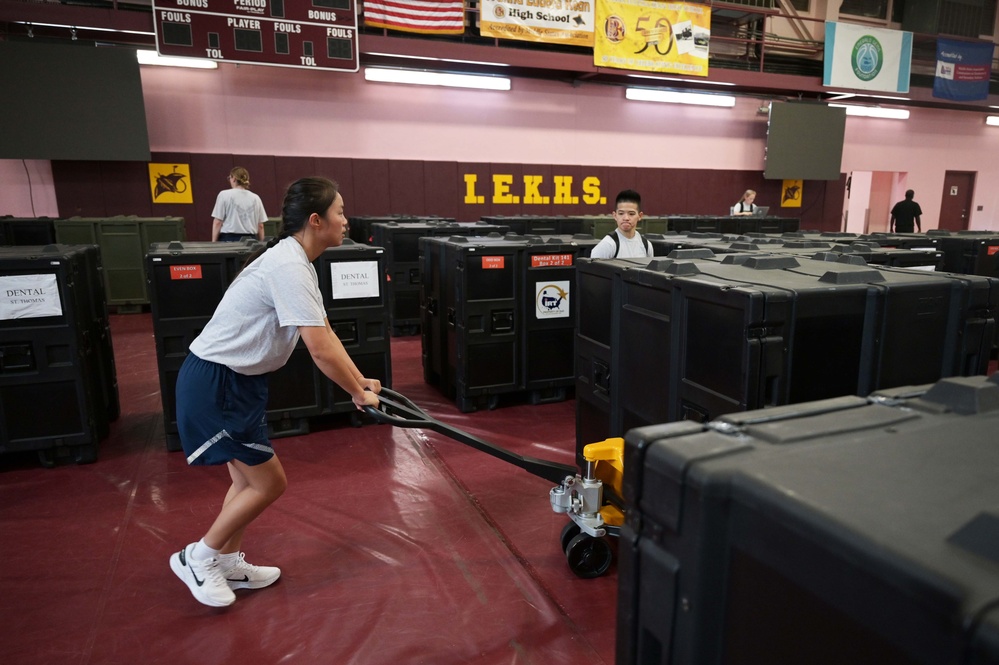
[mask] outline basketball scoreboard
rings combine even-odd
[[[153,0],[153,8],[157,50],[160,55],[203,58],[224,62],[347,71],[358,71],[357,11],[354,0]]]

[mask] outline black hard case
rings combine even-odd
[[[776,665],[996,663],[999,659],[995,605],[999,602],[999,446],[994,445],[999,419],[999,384],[980,376],[945,379],[933,385],[883,391],[868,398],[844,397],[729,415],[707,424],[684,422],[638,428],[627,433],[623,492],[628,508],[620,543],[617,663],[692,665]]]
[[[791,257],[731,254],[719,260],[657,261],[653,270],[629,270],[622,275],[620,344],[634,356],[622,356],[619,370],[630,379],[621,383],[621,431],[641,425],[685,419],[703,421],[728,413],[848,394],[865,395],[875,389],[932,382],[942,377],[984,373],[995,334],[999,282],[988,278],[934,273]]]
[[[945,257],[943,270],[955,272],[999,277],[999,234],[988,232],[970,232],[950,233],[936,231],[930,237],[938,240],[939,246]]]
[[[495,407],[501,394],[524,393],[533,402],[563,399],[573,383],[573,335],[576,307],[574,300],[575,267],[579,246],[574,242],[511,234],[486,236],[421,237],[422,285],[421,305],[424,379],[458,404],[465,413],[484,406]],[[568,317],[544,318],[537,314],[538,289],[551,282],[568,282]],[[565,265],[553,265],[549,257],[558,257]]]
[[[0,275],[55,275],[62,311],[60,316],[0,320],[0,451],[38,450],[42,463],[50,466],[66,456],[78,462],[96,461],[98,442],[108,436],[111,422],[117,418],[120,412],[116,376],[106,303],[103,289],[99,248],[89,245],[6,246],[0,249]]]
[[[582,448],[588,444],[621,434],[620,380],[629,378],[616,370],[622,366],[620,358],[622,347],[620,343],[622,309],[620,280],[624,270],[647,266],[652,259],[645,258],[596,260],[584,258],[576,262],[576,291],[579,304],[575,340],[575,386],[577,463],[582,465]],[[668,349],[668,339],[657,338],[654,346],[659,349]],[[649,344],[643,344],[641,348],[648,349]]]
[[[481,223],[471,224],[429,220],[401,222],[395,221],[373,223],[368,226],[370,244],[384,248],[387,291],[392,332],[398,335],[417,333],[421,322],[420,305],[420,277],[419,238],[429,236],[476,235],[501,234],[509,231],[507,226]]]
[[[378,246],[370,246],[346,241],[338,247],[327,249],[315,262],[328,319],[331,326],[353,362],[365,377],[377,379],[386,387],[392,387],[390,289],[387,282],[387,265],[386,250]],[[333,281],[332,264],[338,264],[342,275],[348,274],[352,265],[377,264],[378,287],[376,295],[350,298],[336,297],[341,290]],[[314,368],[325,403],[324,413],[341,413],[360,414],[348,393],[321,374],[309,355],[308,361]]]

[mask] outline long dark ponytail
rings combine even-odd
[[[278,235],[252,253],[242,267],[245,267],[254,261],[268,249],[274,246],[283,239],[298,233],[305,225],[312,214],[316,213],[322,216],[336,199],[339,187],[337,183],[327,178],[315,176],[299,179],[290,185],[285,195],[282,208],[282,227]]]

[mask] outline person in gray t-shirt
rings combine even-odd
[[[342,244],[347,227],[343,200],[335,183],[323,178],[304,178],[291,185],[284,199],[281,234],[257,252],[227,290],[210,321],[194,341],[178,375],[176,387],[176,414],[181,443],[190,465],[226,465],[232,482],[218,516],[202,538],[170,556],[170,566],[199,602],[211,606],[224,607],[235,601],[234,589],[267,587],[280,577],[280,568],[246,563],[241,547],[245,528],[285,491],[286,475],[268,439],[265,416],[268,397],[267,374],[285,365],[300,337],[320,370],[349,393],[358,409],[379,406],[380,381],[364,378],[329,325],[313,263],[327,248]]]
[[[256,238],[263,241],[265,234],[266,213],[260,197],[249,189],[250,184],[248,171],[242,167],[234,167],[227,178],[231,189],[221,191],[218,195],[212,214],[213,220],[211,241],[239,241],[245,238]]]

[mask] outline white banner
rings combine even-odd
[[[480,33],[484,36],[540,42],[569,44],[592,47],[594,38],[594,6],[592,0],[480,0]]]
[[[570,281],[556,281],[552,282],[536,282],[536,319],[568,318],[570,314],[569,301]]]
[[[0,320],[4,320],[58,316],[63,314],[56,275],[51,274],[0,276]]]
[[[331,296],[333,300],[357,298],[369,298],[378,297],[380,292],[380,278],[377,261],[351,261],[347,262],[334,262],[330,264],[331,270]]]
[[[881,29],[846,23],[827,22],[825,32],[823,86],[905,93],[909,90],[912,49],[912,32]]]

